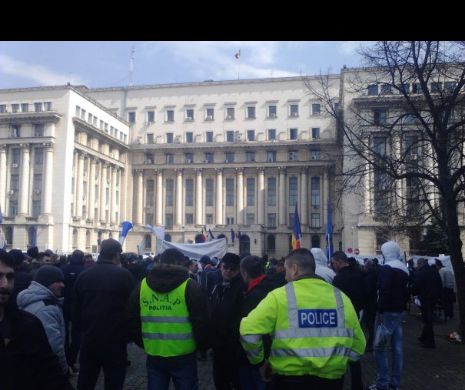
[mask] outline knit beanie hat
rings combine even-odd
[[[56,282],[60,281],[64,281],[64,276],[62,270],[55,266],[45,265],[41,266],[37,272],[34,280],[38,283],[46,287],[47,287]]]
[[[238,255],[233,253],[227,252],[223,257],[221,260],[221,262],[225,264],[234,268],[239,268],[240,263],[241,259]]]

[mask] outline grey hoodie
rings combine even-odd
[[[18,307],[36,316],[42,323],[46,332],[49,343],[53,351],[57,356],[64,373],[68,373],[68,367],[64,348],[65,338],[65,326],[61,307],[63,298],[57,298],[51,290],[33,280],[28,288],[19,293],[17,300]]]
[[[381,251],[384,257],[385,265],[398,269],[404,272],[409,276],[409,272],[407,267],[400,259],[402,258],[400,246],[396,242],[392,241],[388,241],[381,246]]]
[[[311,248],[311,252],[314,257],[316,266],[315,273],[318,277],[319,276],[329,283],[332,284],[335,274],[335,273],[332,269],[328,267],[328,261],[326,256],[324,252],[319,248]]]

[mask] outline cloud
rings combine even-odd
[[[224,42],[216,41],[210,42],[205,41],[201,42],[167,42],[147,43],[140,47],[147,57],[151,57],[154,61],[164,55],[173,56],[175,61],[185,65],[198,79],[236,79],[239,73],[241,79],[248,78],[277,77],[296,76],[297,74],[275,66],[280,49],[286,44],[282,42],[246,42],[232,41]],[[234,55],[241,49],[240,59],[236,59]]]
[[[362,42],[356,41],[345,41],[340,44],[340,45],[338,50],[340,54],[346,55],[348,56],[357,54],[357,50],[360,46]]]
[[[4,73],[8,75],[22,78],[32,80],[40,85],[63,85],[69,82],[73,84],[86,84],[80,77],[78,77],[71,75],[67,75],[56,73],[41,65],[29,64],[13,58],[4,54],[0,54],[0,72]]]

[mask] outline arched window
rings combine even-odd
[[[312,248],[320,248],[320,237],[318,235],[314,235],[313,237],[312,235]]]
[[[77,229],[73,229],[72,238],[72,245],[73,249],[77,249],[78,245],[78,233]]]
[[[166,233],[165,236],[165,241],[170,242],[171,242],[171,235]]]
[[[271,234],[267,236],[267,251],[270,252],[275,252],[276,247],[275,240],[275,236]]]
[[[242,234],[240,239],[239,250],[239,255],[241,258],[245,256],[250,254],[250,239],[248,235]]]
[[[144,236],[144,242],[145,250],[147,251],[151,251],[152,239],[150,234],[148,234]]]

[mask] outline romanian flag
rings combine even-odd
[[[296,202],[293,221],[292,232],[292,248],[293,250],[301,248],[301,240],[302,236],[300,224],[300,221],[297,208],[297,204]]]

